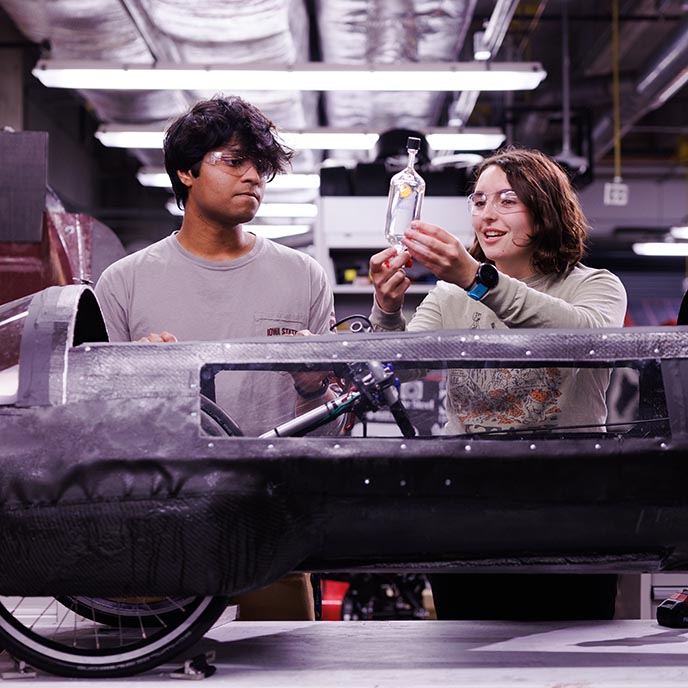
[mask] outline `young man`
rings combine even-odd
[[[238,97],[218,97],[200,102],[170,125],[164,139],[165,166],[170,177],[178,206],[185,211],[180,231],[107,267],[95,287],[111,341],[142,341],[154,343],[182,340],[222,340],[241,337],[327,333],[334,322],[333,294],[323,269],[311,257],[253,234],[242,226],[253,219],[262,201],[266,184],[288,168],[293,152],[279,141],[273,124],[256,108]],[[332,395],[318,373],[287,374],[276,372],[245,372],[225,371],[216,376],[216,401],[233,417],[245,435],[258,435]],[[310,614],[282,607],[287,598],[281,591],[290,580],[275,584],[280,591],[274,599],[253,592],[247,599],[262,609],[255,616],[274,618],[307,618]],[[248,603],[242,603],[241,617],[249,616]],[[310,603],[302,588],[297,594]]]

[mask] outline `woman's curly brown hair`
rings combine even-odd
[[[585,244],[589,227],[576,194],[565,171],[554,161],[539,151],[513,147],[509,147],[485,159],[475,171],[475,183],[488,167],[496,165],[504,171],[511,187],[530,212],[533,220],[533,232],[529,240],[534,249],[532,260],[533,266],[540,274],[563,274],[580,262],[585,253]],[[483,263],[487,260],[476,238],[468,253]]]
[[[189,171],[198,178],[202,159],[208,152],[226,145],[235,137],[240,141],[244,154],[269,181],[278,173],[286,172],[295,152],[279,139],[274,125],[258,108],[236,96],[226,97],[218,95],[211,99],[198,102],[187,112],[176,119],[166,130],[163,147],[165,167],[172,183],[178,207],[182,209],[188,197],[188,187],[181,182],[177,174],[178,170]]]

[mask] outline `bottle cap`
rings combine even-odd
[[[407,149],[410,150],[419,150],[420,148],[420,138],[414,137],[408,137],[407,140]]]

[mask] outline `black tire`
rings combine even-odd
[[[105,678],[130,676],[156,667],[172,659],[202,638],[224,611],[228,601],[225,597],[199,597],[191,598],[178,622],[152,630],[142,628],[140,634],[131,628],[104,626],[87,619],[79,618],[52,598],[0,598],[0,644],[11,654],[34,668],[56,675],[74,678]],[[25,615],[17,600],[42,600],[43,611]],[[56,606],[46,616],[47,604]],[[54,614],[55,619],[48,624],[40,619],[52,619]],[[65,622],[70,614],[74,617]]]
[[[243,433],[236,423],[223,409],[210,399],[204,395],[200,395],[201,401],[201,427],[205,433],[214,436],[243,436]]]

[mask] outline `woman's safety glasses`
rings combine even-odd
[[[491,197],[491,203],[496,212],[500,214],[505,214],[523,211],[527,208],[512,189],[506,189],[491,193],[475,192],[468,196],[468,205],[471,215],[480,215],[484,212]]]

